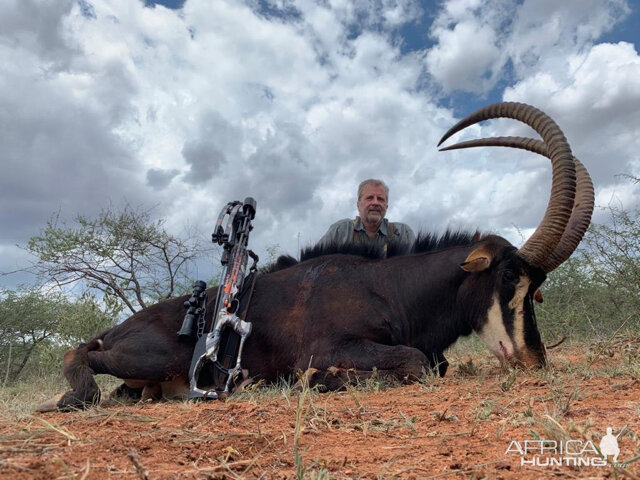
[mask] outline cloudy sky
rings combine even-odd
[[[297,247],[316,242],[334,220],[355,215],[355,187],[364,178],[380,177],[390,185],[389,219],[408,223],[416,230],[466,227],[501,233],[519,246],[543,215],[551,182],[548,161],[532,154],[494,149],[438,153],[436,145],[442,134],[458,119],[481,106],[500,100],[528,102],[549,113],[563,128],[575,153],[590,170],[596,186],[598,204],[637,208],[640,202],[640,187],[618,177],[622,173],[640,176],[640,2],[619,0],[454,0],[434,2],[402,0],[163,0],[0,0],[0,273],[26,266],[29,259],[21,247],[58,211],[62,219],[95,214],[105,207],[127,204],[152,211],[178,236],[191,226],[200,226],[205,242],[221,207],[229,200],[255,196],[259,206],[250,245],[264,257],[266,248],[278,244],[281,252],[296,253]],[[533,132],[512,121],[499,121],[469,129],[461,138]],[[23,274],[0,276],[1,283],[10,287],[30,279]],[[597,211],[595,221],[605,221],[605,214]]]

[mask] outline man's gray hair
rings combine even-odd
[[[368,179],[363,181],[359,184],[357,193],[358,197],[358,202],[363,194],[364,186],[371,185],[375,187],[380,186],[384,188],[387,199],[387,203],[389,199],[389,189],[387,185],[381,180],[377,179]]]

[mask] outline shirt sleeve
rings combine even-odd
[[[398,229],[399,239],[401,243],[406,244],[412,245],[415,241],[415,235],[412,229],[407,225],[403,223],[394,223],[394,227]]]
[[[347,242],[353,229],[353,224],[351,219],[343,219],[331,225],[328,230],[319,241],[318,245],[326,246],[331,245],[340,245]]]

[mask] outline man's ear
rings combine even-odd
[[[487,269],[491,263],[492,258],[492,254],[486,250],[482,245],[472,251],[465,260],[465,261],[459,265],[462,269],[468,272],[478,272]]]

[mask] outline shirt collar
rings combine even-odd
[[[378,232],[386,237],[388,234],[388,219],[384,217],[381,223],[378,228]],[[366,231],[362,221],[360,217],[356,216],[354,227],[354,230],[359,231]]]

